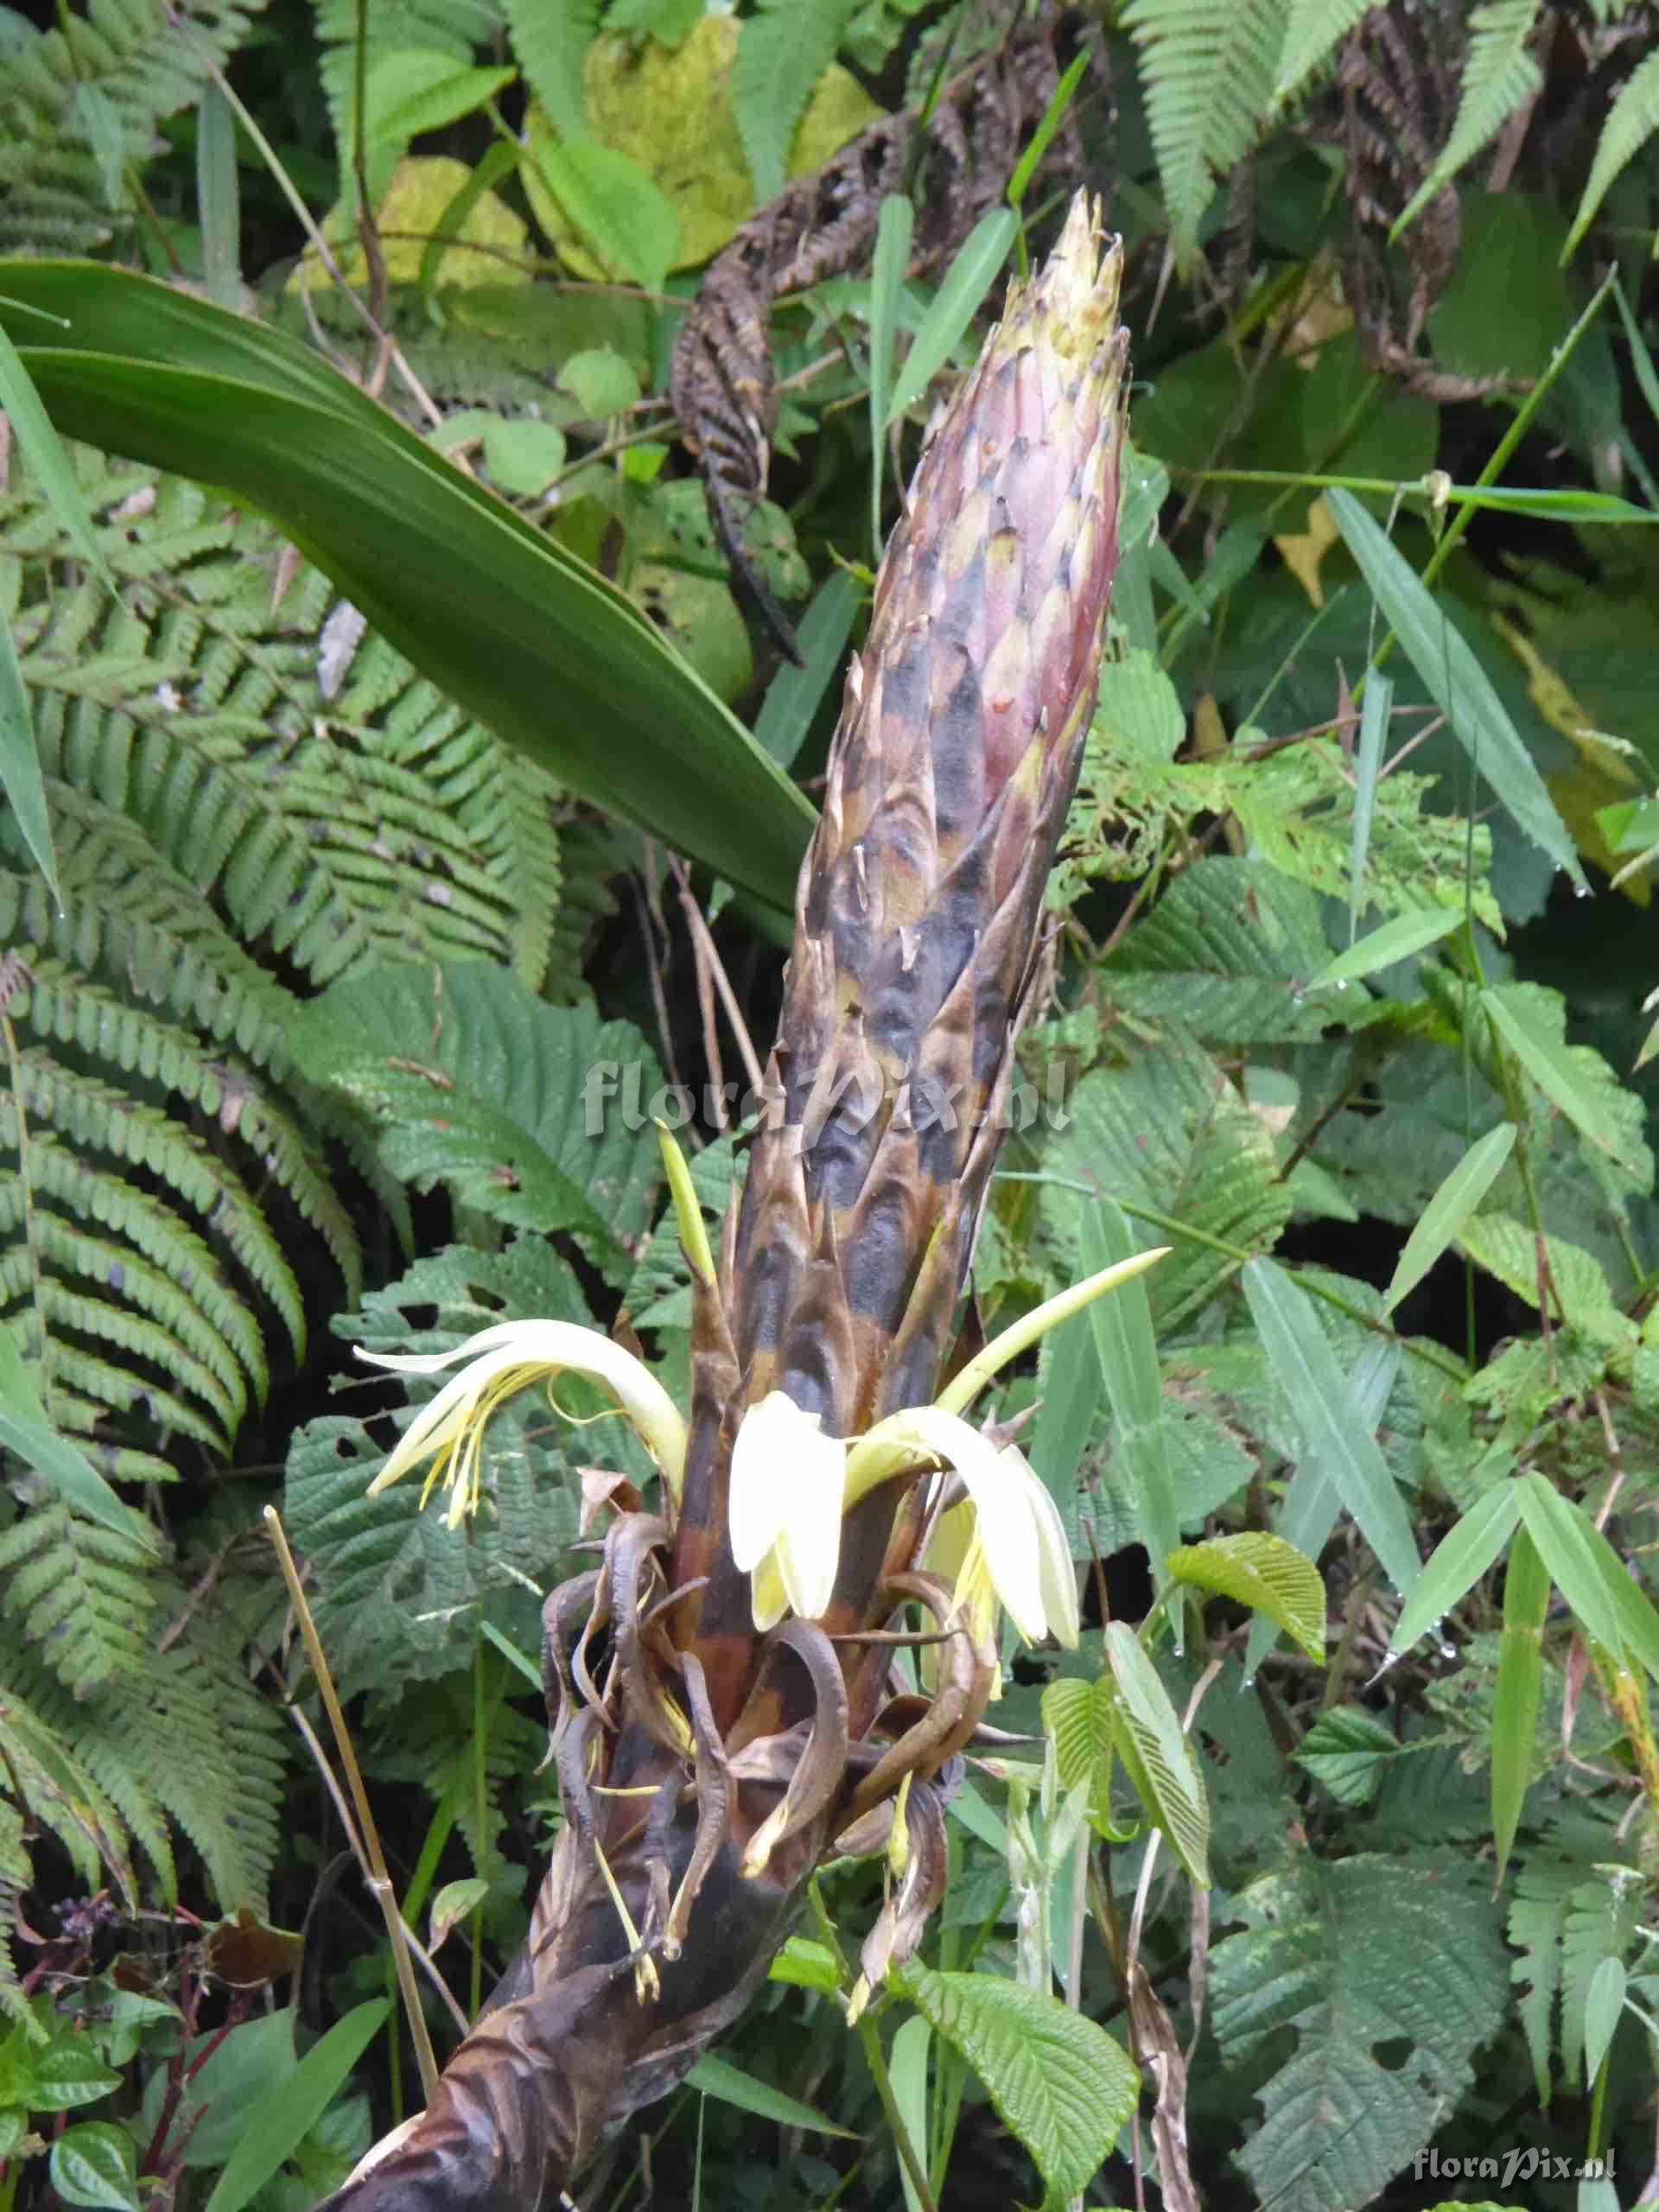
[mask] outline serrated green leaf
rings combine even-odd
[[[1040,1700],[1044,1728],[1053,1743],[1060,1787],[1068,1793],[1088,1785],[1087,1815],[1099,1834],[1112,1832],[1110,1796],[1119,1700],[1116,1684],[1109,1674],[1103,1674],[1090,1681],[1074,1676],[1064,1676],[1046,1686]]]
[[[517,71],[510,67],[493,68],[458,67],[453,53],[436,48],[383,48],[369,60],[364,107],[365,149],[390,143],[404,146],[415,137],[442,128],[480,108],[517,80]]]
[[[1225,1595],[1265,1615],[1287,1631],[1316,1662],[1323,1659],[1325,1627],[1325,1590],[1316,1564],[1277,1535],[1255,1530],[1209,1539],[1196,1546],[1182,1548],[1171,1554],[1166,1564],[1173,1581]]]
[[[1141,2077],[1122,2049],[1103,2029],[1050,1996],[983,1974],[944,1974],[913,1967],[903,1978],[906,1993],[937,2032],[969,2061],[983,2082],[1001,2119],[1030,2152],[1047,2189],[1046,2204],[1056,2207],[1081,2191],[1111,2151],[1137,2101]]]
[[[1434,1193],[1409,1236],[1397,1262],[1384,1298],[1384,1313],[1390,1313],[1459,1237],[1510,1155],[1517,1133],[1514,1124],[1506,1122],[1490,1131],[1470,1148]]]
[[[1374,1800],[1384,1765],[1402,1755],[1402,1744],[1382,1722],[1362,1708],[1344,1706],[1321,1715],[1309,1730],[1293,1756],[1296,1763],[1315,1776],[1340,1803],[1358,1810]]]
[[[1339,1365],[1312,1302],[1284,1270],[1268,1260],[1254,1260],[1242,1271],[1245,1294],[1267,1356],[1287,1396],[1309,1449],[1402,1595],[1408,1593],[1421,1570],[1411,1525],[1395,1483],[1370,1430],[1358,1417],[1349,1378]]]
[[[638,162],[613,149],[587,139],[557,139],[543,133],[532,137],[527,152],[563,212],[601,261],[618,276],[629,279],[649,291],[660,291],[678,256],[679,218],[672,202]]]
[[[1208,1888],[1209,1807],[1203,1776],[1169,1696],[1147,1655],[1126,1624],[1114,1621],[1105,1628],[1104,1653],[1118,1692],[1118,1746],[1149,1816],[1164,1834],[1196,1885]]]
[[[1342,489],[1331,489],[1324,496],[1362,573],[1408,658],[1487,784],[1526,834],[1580,885],[1585,880],[1572,836],[1490,678],[1459,631],[1424,588],[1417,575],[1357,499]]]

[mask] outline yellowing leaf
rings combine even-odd
[[[677,268],[696,267],[715,255],[754,210],[754,190],[740,139],[729,84],[741,35],[735,16],[709,15],[673,49],[651,38],[636,47],[625,38],[603,36],[590,48],[585,69],[588,124],[594,138],[634,160],[674,205],[681,225]],[[798,130],[789,166],[791,177],[809,174],[883,113],[846,71],[833,66],[817,85]],[[580,275],[602,275],[583,250],[531,163],[521,173],[533,213],[565,263]],[[543,110],[536,105],[527,119],[531,144],[552,131]]]
[[[448,157],[417,157],[400,161],[375,212],[389,279],[394,284],[417,283],[425,245],[470,173],[466,164]],[[435,279],[440,287],[498,286],[530,283],[531,273],[525,262],[528,227],[493,192],[485,191],[461,224],[456,244],[442,253]],[[347,220],[337,207],[322,227],[346,283],[359,287],[366,282],[365,256]],[[334,281],[314,247],[308,248],[287,282],[289,292],[327,289]]]
[[[1325,599],[1319,570],[1325,555],[1341,536],[1322,493],[1309,504],[1306,528],[1304,532],[1279,535],[1273,540],[1287,566],[1300,583],[1315,609],[1324,607]]]

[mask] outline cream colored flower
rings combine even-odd
[[[381,1354],[356,1347],[359,1359],[404,1374],[431,1375],[467,1363],[430,1402],[420,1409],[369,1489],[376,1496],[428,1457],[433,1459],[421,1503],[440,1481],[453,1492],[448,1517],[453,1527],[477,1506],[480,1492],[479,1453],[484,1431],[495,1408],[518,1391],[569,1370],[607,1388],[644,1441],[674,1497],[678,1498],[686,1445],[686,1426],[671,1398],[639,1360],[597,1331],[555,1319],[534,1319],[498,1324],[470,1338],[449,1352],[420,1355]]]
[[[758,1573],[771,1557],[783,1599],[802,1618],[817,1618],[829,1607],[836,1580],[845,1482],[846,1446],[822,1432],[820,1415],[799,1409],[784,1392],[773,1391],[746,1412],[734,1443],[727,1523],[734,1560],[741,1571],[755,1574],[756,1621],[760,1628],[772,1625],[779,1589]]]

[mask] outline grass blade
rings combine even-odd
[[[1351,554],[1406,654],[1497,798],[1520,826],[1578,884],[1585,880],[1573,840],[1540,774],[1490,679],[1468,644],[1358,499],[1344,490],[1332,490],[1325,496]]]
[[[1525,1001],[1506,998],[1500,989],[1486,989],[1480,994],[1480,1004],[1496,1032],[1512,1050],[1526,1072],[1557,1110],[1592,1142],[1624,1166],[1620,1154],[1620,1131],[1599,1096],[1585,1084],[1566,1047],[1558,1044],[1537,1025]]]
[[[784,2126],[809,2129],[820,2133],[846,2137],[852,2132],[831,2122],[810,2106],[766,2083],[717,2056],[710,2054],[702,2058],[685,2078],[691,2087],[755,2116]]]
[[[956,257],[915,333],[903,367],[894,381],[883,423],[885,429],[903,416],[921,396],[970,324],[1003,265],[1018,230],[1017,219],[1010,207],[994,209],[982,217]]]
[[[56,522],[108,589],[114,594],[114,582],[96,538],[93,524],[68,456],[42,401],[33,377],[4,326],[3,313],[15,303],[9,296],[0,300],[0,409],[7,414],[26,462],[39,482]]]
[[[1521,1516],[1521,1498],[1517,1484],[1507,1481],[1493,1485],[1455,1524],[1428,1560],[1397,1619],[1389,1649],[1392,1655],[1399,1656],[1449,1612],[1494,1563]]]
[[[918,2013],[904,2022],[894,2034],[888,2067],[894,2101],[904,2126],[913,2145],[925,2146],[928,2144],[928,2059],[932,2031],[927,2018]],[[907,2212],[922,2212],[921,2202],[903,2159],[898,2163]]]
[[[48,813],[32,722],[29,698],[9,624],[0,620],[0,785],[54,900],[61,901]]]
[[[1077,54],[1060,81],[1031,140],[1016,165],[1006,192],[1009,207],[1017,215],[1030,184],[1071,105],[1077,86],[1091,56],[1086,44]]]
[[[75,1444],[54,1426],[10,1328],[0,1322],[0,1443],[33,1469],[67,1506],[129,1538],[154,1545],[141,1523]]]
[[[1357,981],[1406,958],[1445,938],[1462,925],[1461,913],[1443,912],[1404,914],[1383,924],[1328,962],[1306,985],[1308,991]]]
[[[1519,1478],[1522,1517],[1546,1567],[1585,1633],[1615,1657],[1623,1652],[1624,1640],[1618,1615],[1603,1561],[1586,1538],[1593,1531],[1585,1515],[1534,1470]]]
[[[1503,1628],[1492,1713],[1492,1820],[1497,1853],[1497,1880],[1502,1884],[1529,1781],[1543,1682],[1542,1633],[1549,1601],[1550,1580],[1529,1532],[1524,1527],[1516,1531],[1506,1565]]]
[[[1155,1589],[1164,1587],[1168,1579],[1167,1560],[1180,1544],[1164,1420],[1160,1369],[1144,1277],[1135,1277],[1088,1308],[1101,1372],[1138,1508],[1142,1538],[1147,1550]],[[1125,1216],[1113,1200],[1104,1198],[1084,1211],[1080,1230],[1080,1253],[1084,1275],[1097,1274],[1132,1256],[1138,1248]]]
[[[1376,1443],[1374,1430],[1362,1422],[1350,1382],[1332,1349],[1311,1302],[1284,1270],[1271,1261],[1255,1259],[1242,1269],[1246,1298],[1270,1364],[1284,1389],[1309,1448],[1402,1595],[1409,1592],[1421,1571],[1412,1529],[1396,1484]]]
[[[1394,690],[1393,680],[1379,671],[1373,671],[1366,682],[1356,756],[1355,804],[1351,862],[1350,925],[1351,940],[1356,934],[1363,900],[1363,881],[1384,741],[1390,719]]]
[[[1390,1313],[1455,1241],[1508,1160],[1517,1135],[1514,1124],[1504,1122],[1471,1147],[1435,1192],[1407,1239],[1384,1297],[1384,1313]]]
[[[238,307],[241,285],[239,259],[239,201],[234,118],[219,85],[211,82],[204,87],[198,111],[196,173],[204,281],[211,301],[232,312]]]
[[[819,587],[796,631],[802,666],[784,661],[772,679],[754,724],[754,740],[781,770],[791,768],[824,696],[839,669],[850,639],[861,601],[861,587],[851,575],[839,568]]]
[[[869,416],[872,442],[871,543],[878,556],[882,544],[881,514],[886,437],[893,374],[893,353],[899,296],[909,264],[914,219],[914,208],[906,195],[889,194],[880,210],[870,285],[870,348]]]
[[[383,1997],[365,2002],[343,2017],[306,2053],[279,2096],[261,2102],[224,2167],[207,2201],[207,2212],[240,2212],[293,2153],[334,2101],[365,2050],[385,2022],[391,2001]]]

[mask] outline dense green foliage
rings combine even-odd
[[[365,1381],[350,1348],[448,1350],[497,1319],[535,1316],[615,1327],[684,1401],[690,1281],[650,1116],[689,1120],[692,1180],[712,1224],[743,1166],[741,1056],[709,956],[763,1052],[777,1004],[776,906],[809,818],[871,545],[872,385],[949,282],[856,266],[779,304],[771,335],[783,390],[769,496],[749,518],[747,551],[791,612],[804,668],[750,626],[664,395],[669,353],[697,272],[761,201],[1000,34],[1006,12],[924,0],[92,0],[41,31],[0,10],[0,251],[145,270],[282,331],[263,385],[256,324],[181,312],[174,385],[145,385],[138,325],[29,331],[29,259],[1,324],[67,420],[111,426],[65,469],[34,435],[10,345],[0,359],[0,2202],[302,2212],[418,2098],[388,1953],[321,1777],[321,1704],[261,1513],[281,1508],[356,1739],[408,1923],[472,2014],[523,1929],[557,1796],[537,1683],[539,1594],[578,1571],[606,1481],[651,1468],[582,1384],[505,1406],[476,1523],[368,1497],[391,1440],[437,1384]],[[1136,376],[1120,570],[1099,705],[1051,900],[1055,925],[974,1274],[988,1330],[1151,1242],[1170,1255],[1118,1297],[1065,1324],[1005,1382],[994,1407],[1059,1503],[1088,1589],[1082,1647],[1014,1665],[995,1709],[1012,1740],[972,1764],[950,1824],[951,1881],[922,1956],[849,2031],[842,2002],[887,1876],[834,1866],[720,2059],[607,2153],[586,2202],[620,2205],[646,2171],[670,2202],[893,2208],[922,2202],[893,2114],[938,2204],[1247,2202],[1279,2212],[1481,2199],[1614,2211],[1652,2165],[1651,2077],[1659,2055],[1659,1205],[1651,902],[1659,851],[1659,48],[1650,11],[1605,0],[1124,0],[1065,33],[1091,41],[1075,122],[1125,249]],[[671,770],[706,809],[686,833],[692,867],[644,833],[671,829]],[[620,649],[637,719],[606,721],[605,684],[584,664]],[[341,364],[398,418],[372,457]],[[182,448],[232,496],[122,456]],[[1567,2184],[1544,2161],[1614,2158],[1617,2181]],[[1027,191],[1020,251],[1040,247],[1056,204]],[[556,601],[558,652],[513,609]]]

